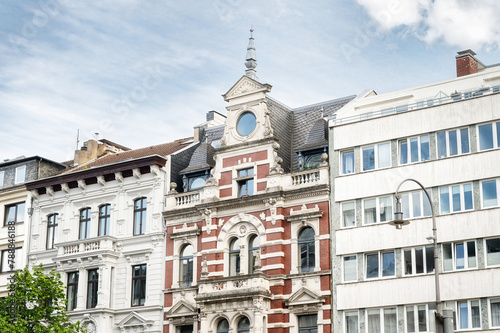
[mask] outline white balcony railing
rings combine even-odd
[[[269,290],[270,287],[269,282],[266,278],[261,275],[246,278],[240,277],[229,278],[215,279],[199,280],[199,294],[209,294],[223,292],[225,293],[228,292],[232,294],[236,294],[239,292],[245,292],[249,290]]]
[[[90,239],[85,239],[74,241],[56,244],[55,246],[58,250],[58,257],[63,256],[81,254],[89,254],[93,252],[102,251],[115,251],[115,238],[108,236],[99,237]]]

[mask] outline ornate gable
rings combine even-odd
[[[173,324],[178,325],[190,324],[197,320],[197,308],[189,303],[183,300],[181,300],[172,307],[165,315]]]
[[[284,304],[294,313],[302,313],[317,312],[322,306],[325,301],[325,298],[304,287],[303,287],[292,295]]]
[[[227,93],[223,95],[224,101],[229,101],[233,99],[238,97],[242,97],[250,94],[262,92],[266,93],[271,91],[272,86],[268,84],[263,84],[245,75],[239,79]]]
[[[122,320],[116,325],[120,330],[125,331],[126,331],[132,328],[134,329],[134,332],[142,332],[146,330],[148,326],[149,326],[153,325],[154,321],[152,320],[147,320],[136,312],[135,311],[130,313]]]

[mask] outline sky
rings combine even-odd
[[[193,127],[204,122],[207,111],[214,110],[226,115],[225,103],[222,97],[245,72],[244,65],[250,27],[254,29],[259,81],[273,86],[270,96],[291,107],[298,107],[356,94],[371,88],[379,94],[449,79],[456,77],[455,56],[458,51],[472,49],[485,65],[500,63],[500,0],[253,0],[172,1],[168,0],[49,0],[0,1],[0,160],[38,155],[59,162],[72,159],[79,138],[80,145],[95,135],[131,148],[139,148],[193,136]]]

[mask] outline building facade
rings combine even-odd
[[[28,157],[21,156],[15,159],[7,160],[0,164],[0,221],[2,221],[2,225],[0,229],[0,249],[1,253],[0,264],[0,297],[4,297],[8,294],[7,285],[9,282],[8,278],[12,275],[14,270],[21,269],[27,264],[26,255],[27,236],[29,232],[32,204],[31,196],[25,187],[26,182],[49,176],[64,170],[66,166],[46,159],[38,156]],[[8,253],[11,248],[13,252]]]
[[[433,332],[436,305],[435,268],[440,284],[441,307],[453,310],[455,331],[500,331],[500,214],[498,193],[500,149],[500,66],[484,66],[471,50],[457,54],[457,78],[424,86],[378,95],[373,91],[366,91],[337,112],[337,118],[330,120],[332,182],[333,265],[334,299],[333,324],[335,332],[351,333],[392,332]],[[389,224],[395,212],[395,192],[401,182],[403,217],[411,222],[399,230]],[[432,207],[436,217],[439,266],[434,268]],[[406,179],[415,179],[430,192],[431,202],[416,182]]]

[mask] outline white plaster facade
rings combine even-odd
[[[491,124],[494,129],[500,121],[500,66],[492,66],[478,73],[428,85],[380,95],[367,91],[337,112],[337,119],[330,120],[330,154],[333,180],[331,208],[333,229],[334,302],[333,321],[334,331],[346,333],[366,333],[375,331],[376,326],[386,332],[433,332],[433,304],[435,300],[434,275],[429,266],[421,267],[419,263],[428,264],[432,256],[421,259],[432,244],[426,238],[432,235],[432,220],[423,203],[419,186],[412,182],[405,182],[400,191],[415,199],[415,211],[410,206],[410,224],[398,230],[386,222],[393,219],[396,187],[406,178],[418,179],[431,193],[433,206],[436,213],[440,287],[442,305],[455,310],[456,331],[500,331],[500,313],[494,302],[500,302],[500,261],[496,262],[500,252],[495,244],[500,243],[500,198],[493,204],[485,202],[485,184],[498,184],[500,155],[498,138],[494,138],[494,147],[490,149],[481,148],[483,124]],[[410,141],[415,143],[415,160],[405,162],[403,157],[405,141],[410,151]],[[447,156],[438,159],[438,147],[445,137]],[[458,141],[458,153],[454,153],[454,134],[460,135],[465,141]],[[450,213],[446,211],[446,199],[452,197],[451,191],[457,191],[454,201],[448,201]],[[379,272],[373,272],[372,260],[378,260]],[[374,152],[373,169],[369,160],[371,146]],[[385,144],[390,154],[383,160],[386,154],[380,147]],[[390,198],[389,205],[384,198]],[[445,193],[450,190],[448,198]]]

